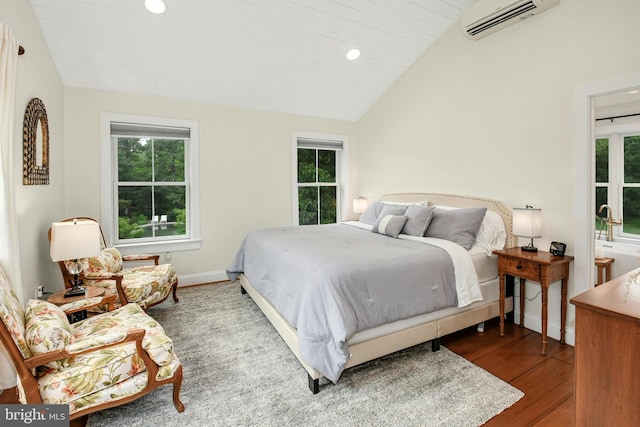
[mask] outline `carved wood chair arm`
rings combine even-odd
[[[124,275],[118,273],[102,272],[90,272],[88,273],[82,273],[81,276],[83,278],[96,281],[103,281],[114,280],[116,283],[116,288],[120,302],[123,306],[124,305],[130,302],[126,297],[122,283]]]
[[[31,369],[53,361],[57,361],[100,350],[121,345],[130,342],[135,341],[138,354],[147,362],[147,358],[154,366],[155,364],[142,348],[142,340],[145,334],[145,330],[138,328],[128,329],[126,335],[122,338],[114,334],[110,337],[113,337],[113,341],[109,341],[109,337],[105,338],[107,342],[98,343],[96,340],[91,346],[80,351],[75,351],[71,352],[66,349],[63,349],[40,354],[24,360],[25,366]],[[85,341],[92,341],[90,338]]]
[[[159,265],[159,259],[160,255],[144,254],[138,254],[134,255],[126,255],[122,256],[123,261],[142,261],[149,260],[154,261],[154,265]]]
[[[114,273],[103,271],[101,272],[84,272],[79,275],[80,279],[85,279],[97,281],[108,280],[118,280],[118,278],[122,279],[122,275],[118,273]]]

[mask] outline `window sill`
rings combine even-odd
[[[202,241],[201,239],[192,239],[190,240],[181,240],[173,241],[155,242],[135,243],[119,245],[116,246],[122,255],[130,255],[142,253],[161,253],[194,250],[200,249]]]

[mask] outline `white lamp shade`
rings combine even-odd
[[[51,225],[51,233],[50,254],[52,261],[61,261],[72,260],[96,256],[100,255],[101,245],[100,231],[98,223],[88,220],[75,220],[72,222],[56,222]]]
[[[525,208],[513,208],[513,234],[517,236],[532,238],[538,238],[542,236],[542,218],[541,209]]]
[[[353,212],[357,214],[361,214],[364,213],[368,205],[368,199],[364,198],[365,197],[361,197],[359,198],[354,198],[353,201]]]

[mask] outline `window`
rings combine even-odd
[[[596,165],[595,172],[595,188],[596,214],[605,220],[609,213],[606,209],[600,212],[600,207],[604,204],[611,206],[611,217],[615,220],[622,219],[622,225],[613,227],[613,237],[636,239],[640,239],[640,130],[637,130],[638,125],[632,126],[626,125],[622,127],[610,126],[598,132],[599,137],[596,141],[595,158]],[[606,232],[606,226],[603,220],[596,219],[596,232]]]
[[[342,199],[344,192],[342,178],[345,174],[341,171],[344,163],[344,147],[346,138],[337,136],[319,135],[294,135],[295,145],[295,177],[296,187],[294,191],[295,209],[294,216],[298,225],[328,224],[337,222],[342,215]]]
[[[197,123],[193,122],[154,118],[104,114],[103,119],[103,158],[111,159],[109,167],[104,168],[102,188],[103,194],[102,224],[109,240],[119,247],[147,245],[158,251],[166,251],[198,248],[192,243],[199,241],[199,186],[197,161],[198,155]]]

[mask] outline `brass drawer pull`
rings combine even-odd
[[[523,267],[524,266],[520,263],[518,263],[516,267],[518,270],[522,269]]]

